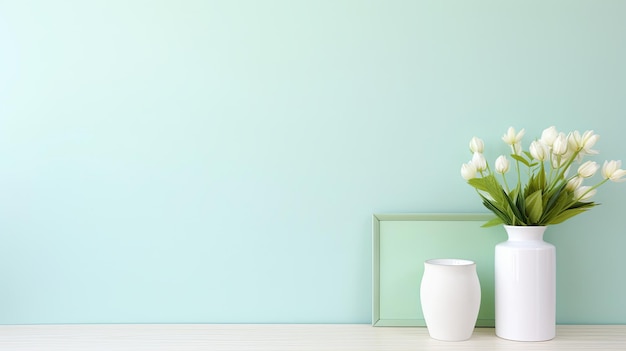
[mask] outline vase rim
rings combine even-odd
[[[468,266],[475,265],[475,262],[471,260],[464,259],[448,258],[441,258],[437,259],[430,259],[425,261],[426,264],[428,264],[440,266]]]

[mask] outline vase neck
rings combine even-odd
[[[508,241],[543,241],[543,235],[547,226],[509,226],[505,225],[504,227],[508,235]]]

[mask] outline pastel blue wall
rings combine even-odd
[[[130,323],[229,322],[369,323],[371,314],[371,214],[391,212],[485,212],[472,189],[460,178],[460,165],[469,159],[467,143],[474,134],[483,138],[491,151],[498,151],[506,127],[526,128],[530,140],[551,124],[564,131],[593,129],[601,136],[598,159],[626,159],[623,134],[626,111],[626,2],[622,1],[251,1],[6,1],[0,2],[0,323]],[[548,239],[557,245],[559,272],[558,318],[560,323],[626,323],[626,303],[623,253],[626,243],[623,221],[626,184],[609,184],[595,197],[602,205],[549,231]]]

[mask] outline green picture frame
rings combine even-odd
[[[494,271],[493,267],[495,244],[506,240],[507,236],[503,228],[499,226],[484,228],[480,226],[493,217],[492,214],[479,213],[433,214],[408,213],[410,214],[374,214],[372,223],[373,273],[373,282],[372,325],[377,327],[382,326],[425,326],[419,296],[420,284],[424,269],[424,260],[439,258],[457,258],[475,261],[481,286],[481,305],[476,327],[493,327],[495,319],[494,286]]]

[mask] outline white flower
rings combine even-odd
[[[484,145],[483,140],[479,139],[481,138],[473,137],[470,142],[469,146],[471,151],[474,153],[478,152],[479,153],[483,153],[484,147]]]
[[[559,133],[552,146],[552,153],[557,156],[561,156],[565,154],[568,150],[568,144],[566,135],[563,133]]]
[[[593,189],[589,186],[581,186],[574,190],[574,198],[578,201],[584,201],[588,200],[596,194],[597,190]]]
[[[593,131],[587,131],[583,134],[582,139],[582,148],[584,153],[588,155],[593,155],[598,154],[598,151],[594,150],[591,149],[599,139],[599,135],[595,134],[593,134]]]
[[[579,166],[578,171],[578,176],[582,177],[583,178],[587,178],[591,177],[595,174],[599,167],[599,166],[596,162],[592,161],[588,161]]]
[[[462,177],[466,180],[470,180],[471,179],[476,178],[476,174],[477,172],[476,168],[471,161],[462,165],[461,169],[461,173]]]
[[[487,169],[487,163],[485,158],[483,154],[476,151],[473,155],[471,162],[474,166],[478,172],[481,172]]]
[[[555,127],[556,126],[551,126],[543,131],[541,136],[540,141],[549,147],[553,147],[552,146],[558,135],[559,134]]]
[[[620,169],[621,165],[621,161],[611,160],[613,161],[605,161],[602,170],[603,177],[610,180],[614,182],[621,182],[626,181],[626,170]]]
[[[516,132],[514,128],[513,127],[509,127],[506,134],[502,137],[502,140],[509,145],[513,146],[514,145],[520,143],[525,131],[524,129],[520,130],[520,132],[516,134]]]
[[[587,161],[583,158],[597,153],[594,149],[600,137],[590,130],[583,132],[575,131],[559,132],[554,125],[544,129],[540,138],[534,138],[524,141],[524,129],[517,131],[511,126],[501,138],[512,151],[502,153],[495,159],[495,163],[487,162],[483,153],[487,149],[482,139],[474,137],[469,141],[469,147],[472,153],[471,159],[461,166],[461,174],[468,184],[476,189],[486,207],[495,214],[498,218],[487,223],[487,227],[501,222],[509,225],[541,226],[559,223],[596,205],[594,198],[598,188],[610,180],[616,182],[626,182],[626,170],[622,168],[621,161],[605,161],[603,166],[598,160]],[[592,185],[589,179],[599,178],[600,168],[603,179]],[[515,181],[513,188],[507,183],[511,180]]]
[[[548,156],[548,145],[541,141],[533,141],[530,146],[529,149],[531,156],[535,159],[539,161],[544,161]]]
[[[512,149],[514,154],[520,155],[522,151],[521,144],[521,140],[525,132],[524,128],[517,133],[513,127],[509,127],[506,134],[501,138],[506,144],[510,145]]]
[[[495,164],[495,169],[497,173],[504,174],[508,172],[510,165],[510,164],[507,158],[503,155],[501,155],[496,159]]]
[[[570,148],[574,151],[580,151],[581,154],[586,155],[593,155],[599,153],[595,150],[591,149],[599,139],[599,135],[594,134],[592,130],[584,131],[582,137],[578,131],[571,132],[568,137],[568,141]]]
[[[583,179],[582,177],[572,177],[574,178],[570,179],[566,185],[566,189],[573,192],[574,191],[580,187],[582,185]]]

